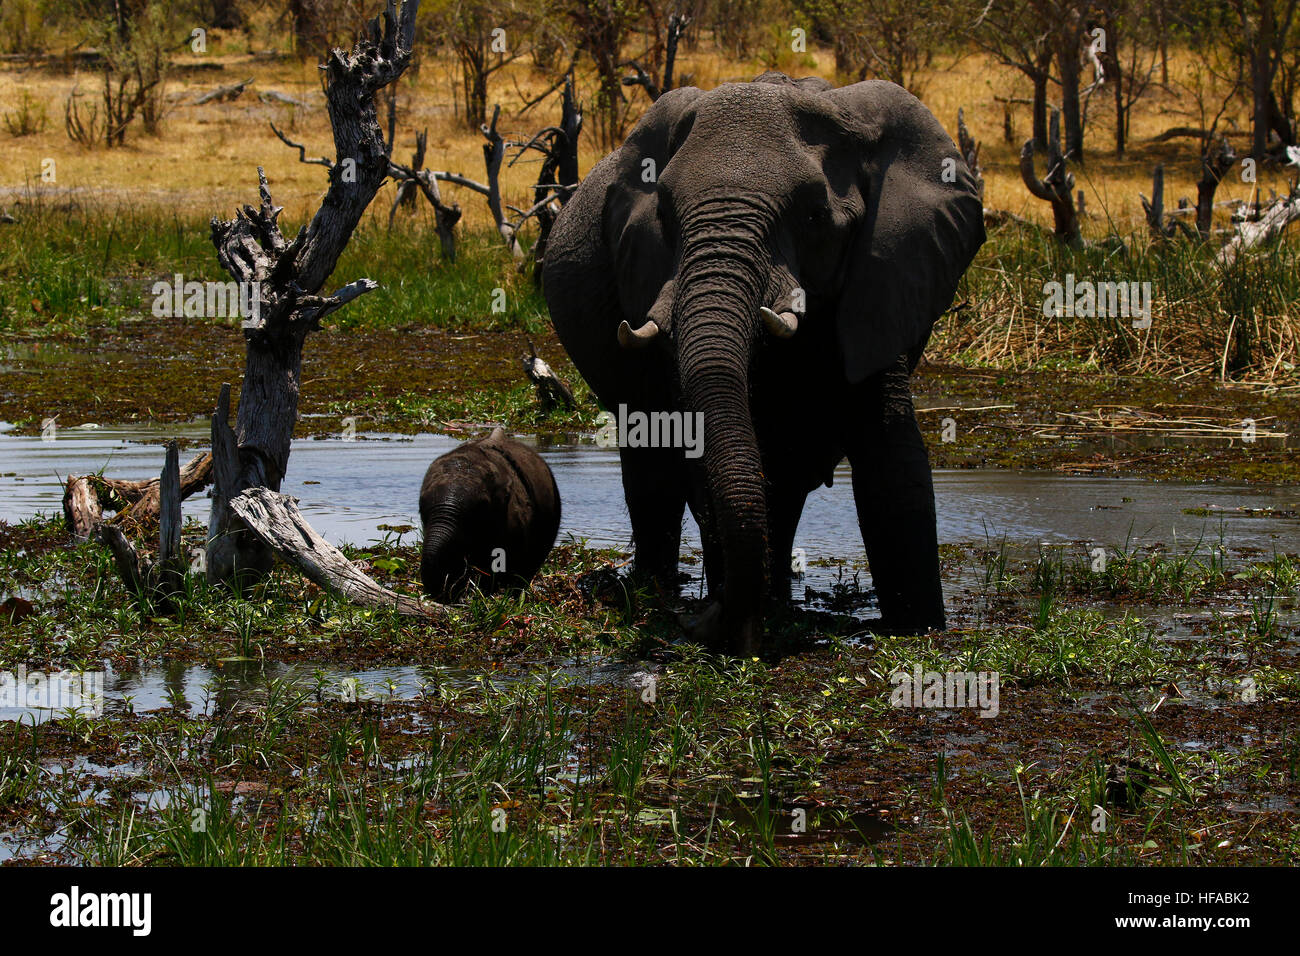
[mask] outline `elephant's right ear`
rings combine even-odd
[[[897,85],[880,81],[866,81],[826,93],[844,113],[859,165],[859,183],[866,213],[847,259],[836,324],[848,381],[855,383],[891,365],[903,352],[920,352],[935,322],[950,306],[959,281],[985,239],[981,200],[973,178],[948,134],[921,101]]]
[[[695,117],[695,102],[702,92],[692,86],[664,93],[644,114],[621,147],[609,158],[612,162],[603,213],[604,237],[613,253],[621,307],[633,326],[640,326],[672,275],[672,250],[675,243],[664,236],[657,189],[661,173],[691,131]]]

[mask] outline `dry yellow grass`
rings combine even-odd
[[[167,88],[175,103],[156,138],[133,126],[124,149],[85,149],[70,141],[63,129],[64,103],[77,78],[40,69],[11,66],[0,72],[0,112],[13,112],[25,90],[44,108],[49,121],[45,132],[18,138],[0,130],[0,206],[11,206],[28,184],[113,205],[152,206],[187,214],[231,214],[238,204],[255,199],[256,165],[263,165],[288,223],[296,223],[313,210],[326,182],[323,168],[297,162],[297,153],[276,140],[267,123],[274,121],[313,155],[332,155],[332,144],[316,64],[229,54],[203,58],[223,64],[222,71],[176,71]],[[1152,167],[1162,161],[1166,167],[1166,205],[1172,207],[1180,197],[1194,198],[1199,169],[1193,139],[1155,145],[1150,138],[1172,125],[1198,125],[1190,98],[1155,87],[1134,111],[1129,152],[1123,161],[1113,160],[1112,102],[1104,88],[1093,98],[1087,165],[1075,173],[1091,213],[1086,232],[1105,232],[1107,214],[1121,231],[1141,227],[1139,192],[1149,192]],[[922,79],[926,104],[954,134],[958,107],[965,107],[968,125],[982,146],[987,205],[1048,223],[1047,206],[1029,196],[1018,176],[1019,146],[1029,134],[1029,107],[1014,106],[1015,142],[1003,142],[1003,108],[994,95],[1027,95],[1016,73],[974,54],[957,60],[941,57]],[[415,130],[429,129],[427,165],[483,179],[482,139],[453,114],[457,72],[451,60],[425,58],[418,75],[405,76],[399,86],[399,134],[394,156],[405,162],[413,148]],[[521,95],[532,97],[550,85],[551,79],[520,59],[493,77],[489,101],[502,103],[501,132],[512,140],[522,139],[557,119],[558,99],[553,97],[520,118]],[[764,69],[759,61],[731,62],[703,49],[683,52],[678,69],[700,87],[752,77]],[[537,164],[527,160],[506,171],[502,184],[508,202],[526,207]],[[795,75],[819,74],[833,81],[833,57],[825,50],[779,64]],[[251,90],[234,103],[192,104],[203,91],[254,76]],[[469,227],[491,222],[480,197],[449,186],[447,196],[461,203]],[[258,91],[277,90],[308,103],[307,109],[259,102]],[[1219,199],[1250,198],[1251,187],[1235,179],[1222,184]],[[584,173],[601,155],[588,131],[581,150]],[[1260,188],[1286,190],[1286,176],[1261,171]],[[1193,64],[1192,56],[1181,54],[1171,64],[1172,78],[1183,79]],[[47,158],[55,160],[56,184],[40,184],[41,163]],[[386,217],[391,184],[370,212]],[[96,76],[83,73],[80,88],[93,96],[97,89]],[[579,94],[590,94],[595,84],[583,75]],[[642,91],[635,91],[638,112],[649,104]],[[1241,113],[1231,118],[1244,130],[1247,118]]]

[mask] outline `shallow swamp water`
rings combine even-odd
[[[938,469],[935,487],[951,624],[959,639],[979,640],[979,630],[1032,612],[1033,597],[1003,596],[990,586],[990,566],[1053,553],[1086,562],[1092,555],[1216,553],[1237,564],[1300,551],[1300,490],[1289,484],[1199,484],[1033,471]],[[447,700],[563,692],[628,700],[672,669],[661,657],[587,651],[575,656],[521,654],[487,668],[429,661],[398,666],[364,666],[329,658],[276,661],[273,638],[263,659],[226,658],[206,663],[148,660],[105,667],[105,718],[128,734],[152,714],[161,722],[268,720],[290,687],[311,708],[374,708],[397,715],[396,756],[376,766],[410,777],[421,763],[403,763],[402,745],[438,725]],[[650,832],[679,810],[684,821],[703,828],[718,814],[737,822],[743,844],[761,829],[773,845],[821,854],[824,844],[884,845],[926,822],[899,793],[914,787],[922,752],[954,789],[971,784],[963,765],[996,775],[1042,742],[1042,720],[1054,721],[1052,734],[1122,750],[1116,716],[1127,695],[1105,685],[1055,688],[1028,682],[1008,694],[1012,722],[986,722],[963,712],[893,713],[887,722],[907,755],[845,752],[826,792],[791,786],[767,793],[751,774],[689,807],[649,802],[636,812],[637,825]],[[317,530],[334,543],[414,545],[418,540],[417,489],[428,462],[458,444],[450,436],[362,434],[352,439],[312,438],[295,441],[285,487]],[[59,513],[64,475],[100,471],[126,479],[157,475],[167,437],[204,443],[207,427],[197,424],[167,427],[62,427],[54,440],[0,433],[0,522]],[[42,762],[40,771],[65,815],[81,803],[161,814],[196,788],[224,787],[232,805],[254,806],[287,780],[244,770],[202,785],[105,743],[103,752],[71,746]],[[869,622],[875,611],[853,507],[849,469],[841,466],[833,485],[811,495],[796,539],[809,565],[794,589],[799,607]],[[540,442],[537,447],[554,471],[565,507],[559,540],[626,551],[630,536],[616,452],[595,445]],[[1141,703],[1179,714],[1179,725],[1164,731],[1180,754],[1245,753],[1276,738],[1277,713],[1234,736],[1216,726],[1215,712],[1238,703],[1235,678],[1195,687],[1185,681]],[[1177,603],[1160,598],[1085,601],[1105,619],[1137,616],[1169,647],[1188,640],[1209,647],[1229,621],[1251,615],[1252,603],[1236,591]],[[61,829],[0,825],[0,861],[87,859],[85,842],[65,851]],[[583,769],[594,744],[568,728],[564,747],[546,759],[549,774],[571,788],[604,772]],[[1295,815],[1294,796],[1239,788],[1223,794],[1230,813]],[[1294,593],[1269,606],[1282,660],[1294,663],[1299,614]],[[863,631],[850,643],[856,662],[831,687],[868,675],[881,644]],[[809,693],[825,662],[783,663],[795,695]],[[698,534],[688,515],[683,538],[683,570],[699,590]],[[772,832],[772,817],[801,812],[813,823],[808,836]],[[48,711],[0,709],[0,724],[33,726],[50,720]],[[1211,655],[1235,672],[1255,663],[1228,645]],[[186,517],[205,522],[208,500],[198,495],[185,505]],[[40,603],[40,590],[12,589],[0,581],[0,600],[14,592]],[[1064,755],[1035,764],[1063,774]],[[837,659],[843,654],[823,637],[815,645]]]

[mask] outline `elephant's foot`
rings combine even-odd
[[[718,649],[723,645],[723,631],[722,627],[723,613],[721,602],[710,602],[699,614],[679,616],[679,622],[688,639],[709,648]]]
[[[728,620],[722,602],[711,602],[699,615],[681,618],[682,627],[690,640],[715,650],[728,652],[738,656],[754,656],[760,653],[763,629],[761,618],[749,614],[739,621]]]
[[[635,562],[628,575],[629,581],[633,586],[644,588],[665,598],[671,599],[678,596],[683,585],[690,580],[689,576],[679,571],[675,561],[670,565],[658,564],[650,566]]]

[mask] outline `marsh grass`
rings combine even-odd
[[[965,278],[957,299],[969,306],[942,319],[930,347],[935,354],[961,364],[1013,368],[1050,368],[1241,378],[1294,384],[1295,368],[1300,362],[1300,325],[1293,305],[1300,299],[1300,241],[1291,238],[1241,257],[1227,270],[1214,263],[1217,242],[1199,246],[1182,241],[1154,243],[1139,232],[1121,234],[1125,249],[1101,242],[1078,251],[1062,248],[1051,236],[1009,224],[995,228]],[[1134,330],[1131,319],[1116,317],[1045,317],[1045,283],[1064,282],[1068,272],[1078,280],[1151,283],[1151,328]]]
[[[67,548],[57,519],[26,522],[0,550],[0,576],[34,591],[39,613],[0,633],[0,669],[19,661],[96,665],[106,657],[216,661],[257,674],[262,657],[354,661],[427,661],[439,665],[413,696],[383,685],[346,689],[324,673],[241,678],[237,697],[215,686],[199,701],[173,697],[153,711],[124,705],[103,714],[0,727],[0,824],[46,836],[68,860],[128,865],[419,864],[918,862],[1025,865],[1178,862],[1208,851],[1178,833],[1203,818],[1218,781],[1250,776],[1259,788],[1296,778],[1297,750],[1185,753],[1143,712],[1170,682],[1236,683],[1243,672],[1223,669],[1240,644],[1234,632],[1181,650],[1157,638],[1143,618],[1080,605],[1084,572],[1055,551],[1024,563],[1005,556],[1004,598],[1012,601],[1011,618],[922,638],[825,634],[823,644],[776,661],[733,659],[646,639],[663,628],[650,596],[636,589],[584,592],[574,581],[608,572],[625,557],[564,544],[531,594],[472,595],[445,626],[431,629],[339,602],[280,570],[244,599],[198,584],[186,598],[185,614],[163,617],[122,600],[110,562],[91,547]],[[1018,694],[1041,702],[1099,692],[1130,701],[1118,741],[1063,738],[1069,758],[1056,767],[947,760],[938,774],[909,720],[890,707],[887,675],[919,663],[927,669],[994,670],[1002,674],[1003,720],[1016,720]],[[1252,564],[1142,554],[1134,569],[1115,571],[1120,594],[1173,578],[1227,588],[1262,601],[1295,593],[1296,574],[1289,559]],[[375,575],[392,586],[411,587],[419,546],[390,537],[345,551],[368,557]],[[648,703],[637,686],[588,682],[583,660],[636,660],[654,672],[658,693]],[[1107,804],[1106,768],[1125,759],[1153,768],[1145,799],[1119,808]],[[905,821],[883,837],[856,831],[868,801],[884,800]],[[1261,700],[1281,700],[1298,689],[1269,663],[1250,666]],[[1045,623],[1014,601],[1051,576],[1054,599]],[[900,781],[886,793],[862,786],[864,768],[891,768]],[[86,752],[105,766],[54,774],[46,767]],[[791,808],[809,807],[810,834],[791,833]],[[1108,808],[1108,830],[1090,829],[1096,806]],[[1183,565],[1181,571],[1136,570],[1160,562]],[[1031,720],[1030,741],[1049,712]]]
[[[181,274],[185,281],[228,281],[215,259],[207,218],[147,208],[111,207],[89,202],[70,209],[54,207],[39,199],[29,206],[23,219],[0,235],[0,330],[41,335],[72,334],[151,317],[154,300],[153,283]],[[429,222],[403,223],[391,231],[368,220],[354,234],[331,279],[331,288],[363,276],[375,279],[382,286],[335,315],[334,323],[344,329],[434,327],[471,331],[487,328],[511,328],[532,334],[548,325],[546,307],[529,274],[520,274],[494,232],[463,232],[456,264],[444,263],[436,253],[437,239]],[[299,224],[284,218],[282,228],[291,235]],[[213,318],[199,321],[235,324],[231,319]],[[494,305],[503,301],[505,311],[493,312]]]

